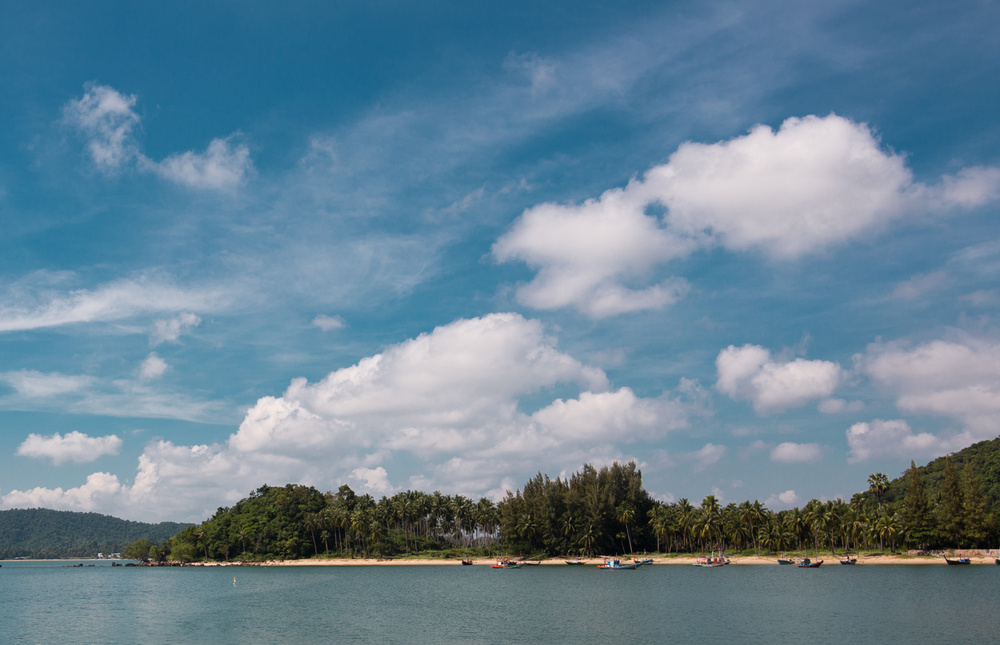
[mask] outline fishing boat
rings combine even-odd
[[[650,558],[645,558],[643,559],[633,559],[634,563],[639,566],[652,564],[654,559]]]
[[[526,565],[522,562],[516,562],[509,559],[499,559],[495,564],[491,564],[490,567],[497,569],[513,569],[520,568]]]
[[[714,552],[711,556],[702,556],[695,561],[694,566],[703,567],[721,567],[730,563],[728,559],[721,552],[717,557]]]
[[[964,558],[950,559],[946,556],[943,556],[945,560],[948,565],[970,565],[972,561],[968,558]]]
[[[797,567],[804,568],[818,568],[822,565],[823,561],[821,560],[813,562],[808,558],[802,558],[795,563]]]
[[[857,562],[857,558],[853,558],[847,557],[839,561],[841,565],[855,565]]]
[[[578,558],[571,560],[565,560],[566,565],[584,565],[585,563],[584,561]]]
[[[462,559],[461,564],[464,565],[473,565],[473,562],[471,558],[466,558],[468,559]]]
[[[640,566],[636,564],[622,564],[620,560],[615,558],[608,558],[603,565],[597,565],[597,568],[611,570],[632,570],[636,569]]]
[[[794,560],[790,559],[785,559],[779,558],[777,561],[779,565],[792,565],[794,564]]]

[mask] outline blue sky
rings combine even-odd
[[[327,491],[343,484],[379,496],[410,489],[499,498],[538,472],[569,475],[584,464],[636,459],[650,493],[665,501],[716,494],[725,502],[760,499],[776,510],[862,491],[872,471],[898,476],[906,467],[1000,434],[1000,224],[1000,71],[999,8],[993,3],[882,2],[368,3],[64,3],[0,3],[0,379],[0,506],[96,511],[139,520],[200,520],[265,483],[301,482]]]

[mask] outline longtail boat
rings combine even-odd
[[[511,560],[507,559],[502,559],[493,564],[490,565],[491,568],[500,569],[513,569],[520,568],[526,565],[522,562],[515,562]]]
[[[945,560],[948,565],[970,565],[972,561],[968,558],[964,558],[950,559],[946,556],[943,556]]]
[[[824,560],[821,560],[814,562],[807,558],[803,558],[796,562],[796,566],[802,568],[819,568],[822,564]]]
[[[632,564],[622,564],[619,559],[610,558],[605,561],[605,564],[601,565],[597,565],[597,568],[611,570],[636,570],[640,565]]]

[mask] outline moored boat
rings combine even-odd
[[[802,558],[795,563],[797,567],[804,568],[818,568],[823,564],[823,560],[813,562],[808,558]]]
[[[943,556],[945,560],[948,565],[970,565],[972,561],[968,558],[964,558],[950,559],[946,556]]]
[[[698,558],[694,565],[700,567],[721,567],[730,563],[729,559],[727,558],[721,552],[717,557],[714,553],[710,556],[702,556]]]
[[[524,566],[524,562],[517,562],[507,559],[500,559],[494,564],[489,565],[491,568],[502,569],[513,569],[520,568]]]
[[[843,565],[855,565],[857,562],[857,558],[848,558],[850,557],[843,559],[840,560],[840,564]]]
[[[603,565],[597,565],[597,568],[609,570],[634,570],[640,566],[636,564],[622,564],[620,560],[615,558],[608,558]]]
[[[642,565],[648,565],[653,563],[653,559],[651,558],[646,558],[642,559],[633,559],[633,562],[637,565],[641,566]]]
[[[566,565],[584,565],[585,563],[584,561],[578,558],[571,560],[565,560]]]
[[[777,561],[779,565],[790,565],[794,564],[794,561],[790,559],[785,559],[779,558]]]

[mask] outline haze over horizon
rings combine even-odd
[[[863,491],[873,471],[895,477],[908,467],[1000,435],[1000,120],[1000,5],[977,2],[734,2],[514,3],[485,7],[437,0],[420,4],[388,1],[364,4],[229,2],[157,5],[0,2],[0,120],[0,509],[34,507],[97,512],[133,520],[197,522],[264,485],[297,483],[382,496],[409,489],[498,499],[539,472],[555,477],[634,458],[650,494],[665,502],[714,494],[725,503],[756,499],[777,510]]]

